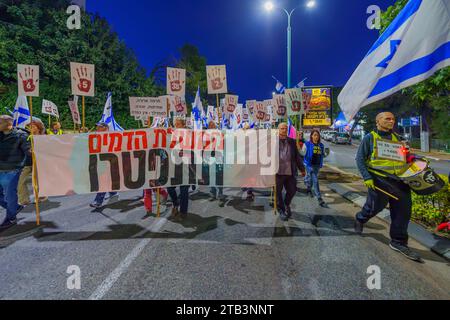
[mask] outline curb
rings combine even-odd
[[[413,238],[432,251],[450,261],[450,240],[431,233],[422,226],[411,221],[408,230],[409,235]],[[362,208],[366,201],[366,196],[361,195],[358,191],[349,186],[339,183],[332,183],[327,185],[332,190],[353,203]],[[383,220],[388,223],[391,223],[389,210],[385,209],[376,217]]]

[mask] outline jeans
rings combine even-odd
[[[95,198],[94,202],[99,205],[102,205],[106,196],[107,193],[98,193]],[[111,192],[109,193],[110,197],[116,196],[119,193],[115,192]]]
[[[320,167],[318,166],[307,166],[306,168],[307,174],[305,178],[305,184],[308,190],[313,190],[315,195],[318,199],[321,199],[321,195],[318,174],[319,176]]]
[[[374,178],[375,184],[378,187],[396,196],[399,200],[392,199],[380,191],[369,189],[367,200],[361,212],[358,213],[356,217],[359,222],[366,223],[382,211],[387,205],[389,202],[391,220],[390,235],[392,242],[403,245],[408,245],[408,228],[411,216],[412,208],[411,190],[406,184],[389,179],[381,178]]]
[[[167,188],[169,195],[172,200],[174,208],[175,207],[180,207],[180,213],[183,214],[187,214],[188,212],[189,192],[190,186],[180,186],[180,194],[179,198],[176,191],[176,187],[173,187]]]
[[[21,173],[20,169],[6,172],[0,172],[0,206],[6,209],[6,220],[14,220],[16,217],[18,209],[19,208],[17,191],[18,183]]]
[[[223,198],[223,187],[211,187],[210,192],[213,197]]]

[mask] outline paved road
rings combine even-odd
[[[21,214],[21,226],[0,234],[0,299],[246,299],[450,299],[450,270],[448,262],[411,240],[411,246],[423,255],[426,263],[420,264],[410,261],[389,249],[387,226],[379,219],[370,223],[363,237],[355,235],[352,230],[355,207],[323,186],[330,209],[319,208],[316,201],[300,194],[294,200],[294,219],[287,223],[279,222],[269,204],[270,192],[259,192],[255,203],[248,203],[240,190],[226,189],[227,200],[223,202],[210,202],[204,189],[191,194],[190,218],[181,224],[167,221],[168,211],[160,219],[152,218],[142,220],[144,212],[136,193],[122,193],[120,201],[106,206],[103,210],[93,211],[86,206],[93,196],[77,196],[66,198],[53,198],[43,206],[43,228],[36,228],[33,221],[33,213],[30,208]],[[369,290],[366,285],[368,266],[379,266],[381,273],[381,290]],[[68,290],[67,285],[67,268],[74,265],[81,269],[81,290]]]
[[[359,174],[357,169],[355,160],[357,151],[357,147],[348,145],[335,145],[329,142],[325,142],[326,147],[329,147],[331,151],[330,156],[324,161],[331,165],[352,173]],[[437,160],[439,159],[434,157],[430,159],[431,163],[431,167],[439,174],[443,174],[448,176],[450,172],[450,161],[446,160]]]

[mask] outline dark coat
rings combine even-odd
[[[24,168],[26,157],[31,155],[31,145],[28,139],[28,132],[18,129],[13,129],[11,133],[7,134],[0,132],[0,170],[5,171],[11,171]]]
[[[294,176],[298,176],[298,170],[299,170],[304,173],[305,169],[303,162],[303,159],[299,152],[299,151],[296,145],[297,144],[296,140],[288,137],[287,139],[289,145],[291,149],[291,166],[292,172]]]

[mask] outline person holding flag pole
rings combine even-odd
[[[410,0],[370,49],[339,95],[338,101],[346,118],[349,123],[362,107],[385,98],[403,89],[425,80],[441,69],[450,66],[450,14],[448,0]],[[382,112],[377,117],[377,130],[372,132],[364,138],[360,146],[356,160],[360,171],[368,188],[368,199],[362,211],[356,215],[355,230],[360,235],[366,223],[384,209],[389,201],[392,224],[391,222],[391,248],[412,260],[422,262],[420,256],[408,247],[408,226],[412,211],[410,186],[402,182],[399,176],[407,169],[408,159],[387,158],[378,158],[379,140],[391,140],[387,144],[393,147],[400,142],[400,138],[392,131],[395,125],[395,115],[389,112]]]

